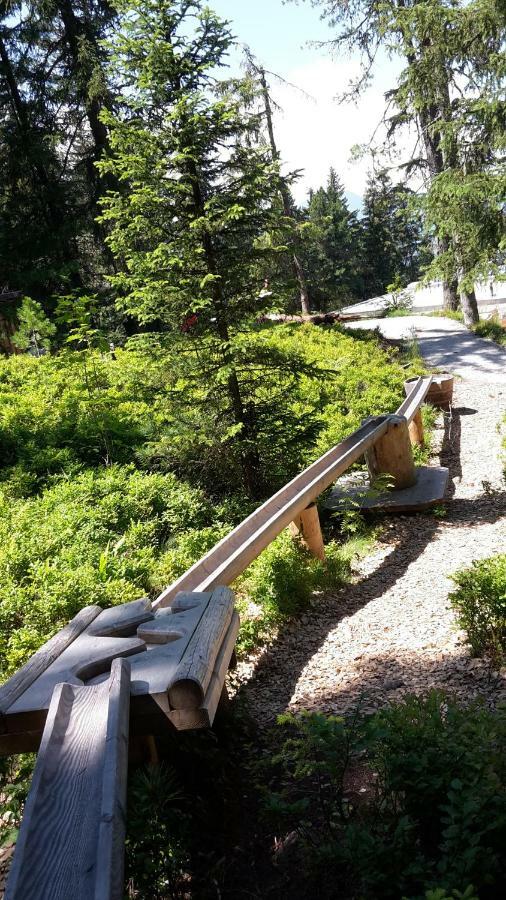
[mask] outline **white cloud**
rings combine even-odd
[[[346,88],[349,81],[357,77],[359,69],[356,62],[323,58],[297,66],[286,74],[286,79],[297,85],[315,99],[310,99],[290,86],[271,81],[272,95],[283,111],[275,113],[276,138],[286,170],[304,169],[294,191],[297,202],[303,201],[310,187],[317,187],[325,182],[330,165],[336,169],[346,189],[358,195],[363,195],[368,170],[371,166],[370,157],[350,163],[350,153],[353,145],[368,142],[380,120],[385,106],[384,94],[394,83],[399,66],[387,61],[357,103],[338,104],[335,97]],[[412,142],[405,141],[405,148],[412,147]]]

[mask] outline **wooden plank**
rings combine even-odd
[[[422,404],[431,386],[433,380],[433,376],[421,376],[413,385],[412,389],[406,398],[396,411],[395,415],[404,417],[409,424]]]
[[[166,588],[153,604],[153,610],[169,605],[178,592],[182,590],[207,591],[219,585],[229,585],[266,548],[279,533],[327,487],[354,462],[362,456],[388,428],[387,416],[378,416],[362,425],[358,430],[330,450],[286,485],[256,510],[172,584]]]
[[[210,726],[212,726],[218,706],[234,649],[239,629],[240,622],[238,613],[234,611],[231,622],[226,634],[221,648],[215,663],[215,666],[205,696],[203,707],[207,710]]]
[[[5,895],[5,900],[117,900],[122,896],[122,839],[124,824],[126,751],[129,696],[127,660],[117,660],[110,681],[90,687],[61,684],[54,689]],[[98,864],[106,866],[105,872],[98,872]],[[102,821],[103,816],[112,817],[110,822]],[[107,847],[99,846],[99,841],[107,842]]]
[[[193,634],[168,688],[169,703],[173,709],[195,709],[202,705],[205,695],[222,642],[232,619],[234,608],[234,593],[225,586],[215,589],[197,628]]]
[[[112,665],[110,678],[108,683],[109,697],[109,705],[104,754],[102,789],[102,799],[96,861],[96,875],[94,900],[122,900],[124,893],[124,845],[126,828],[127,785],[129,730],[130,693],[130,665],[127,659],[115,659]]]
[[[97,617],[102,611],[99,606],[89,606],[82,609],[68,624],[41,647],[22,668],[17,671],[5,684],[0,687],[0,732],[2,728],[2,716],[27,689]]]
[[[31,711],[48,709],[55,685],[62,682],[79,685],[97,676],[108,677],[112,660],[120,656],[128,656],[145,651],[146,645],[136,634],[138,622],[154,615],[147,607],[148,601],[142,599],[104,610],[99,607],[89,607],[88,622],[82,618],[83,627],[66,646],[58,646],[51,655],[49,665],[41,666],[37,676],[8,708],[8,718],[4,721],[9,731],[15,730],[15,719],[9,724],[11,718]],[[26,664],[29,668],[37,654]],[[133,636],[128,637],[122,636],[133,631]]]

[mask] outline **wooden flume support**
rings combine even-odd
[[[279,490],[163,592],[152,604],[146,598],[103,611],[96,605],[83,610],[0,689],[0,754],[41,748],[5,900],[114,900],[122,896],[124,801],[127,768],[128,712],[131,736],[152,735],[165,728],[180,730],[211,727],[224,689],[226,674],[232,660],[239,624],[232,592],[228,587],[286,526],[290,526],[314,555],[324,560],[325,552],[315,499],[357,460],[365,454],[372,477],[390,475],[395,489],[401,491],[417,478],[410,445],[424,440],[419,410],[432,380],[421,377],[394,415],[375,416]],[[53,831],[37,847],[37,831],[44,832],[43,819],[51,808],[51,822],[58,824],[58,809],[67,809],[66,800],[77,795],[73,818],[60,829],[61,858],[52,878]],[[67,878],[67,856],[77,852],[79,860]],[[83,791],[78,779],[89,779],[89,789]],[[73,767],[72,759],[89,760]],[[84,821],[86,838],[81,838]]]
[[[388,427],[386,431],[373,447],[365,453],[372,484],[381,476],[387,476],[391,481],[390,487],[394,490],[401,490],[412,486],[416,483],[417,477],[411,447],[411,442],[407,422],[404,417],[396,415],[388,416]]]
[[[291,532],[294,537],[298,537],[309,552],[314,556],[322,560],[325,560],[325,551],[317,505],[313,502],[305,509],[291,522],[289,527]]]

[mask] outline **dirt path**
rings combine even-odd
[[[482,694],[491,704],[506,696],[506,673],[493,672],[484,661],[471,659],[449,608],[448,593],[453,588],[449,575],[474,560],[504,551],[506,532],[506,499],[501,460],[503,454],[499,424],[506,408],[506,385],[502,379],[496,382],[462,381],[456,385],[452,415],[441,416],[434,440],[434,460],[451,468],[446,517],[423,515],[389,518],[376,550],[358,565],[355,583],[334,594],[317,597],[311,609],[282,633],[240,690],[248,709],[260,727],[270,726],[277,715],[286,710],[308,709],[340,714],[360,703],[363,710],[372,710],[386,701],[398,700],[406,693],[440,687],[467,700]]]

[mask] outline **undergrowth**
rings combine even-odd
[[[281,773],[280,791],[267,793],[267,809],[278,830],[298,835],[290,868],[299,880],[295,895],[367,900],[460,897],[488,900],[503,895],[506,888],[506,870],[503,847],[506,836],[506,711],[494,714],[478,705],[466,709],[436,690],[425,697],[411,697],[370,717],[357,716],[350,720],[307,713],[298,717],[284,716],[280,720],[286,738],[275,762]]]
[[[473,654],[478,656],[487,655],[499,666],[504,664],[506,653],[506,554],[500,554],[494,557],[473,562],[470,567],[459,571],[452,576],[457,588],[450,594],[450,601],[455,611],[459,626],[465,631]]]

